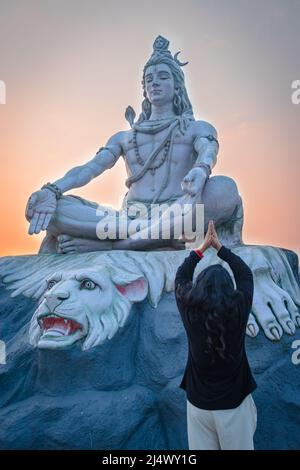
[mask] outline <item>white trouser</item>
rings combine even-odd
[[[237,408],[222,410],[206,410],[196,407],[187,400],[187,416],[188,434],[189,450],[254,450],[253,437],[256,429],[257,419],[257,412],[255,404],[250,393]]]

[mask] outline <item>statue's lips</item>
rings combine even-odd
[[[67,319],[53,314],[48,314],[50,315],[45,315],[38,320],[39,324],[42,330],[43,330],[43,334],[50,334],[54,336],[67,336],[73,334],[80,329],[81,329],[81,325],[71,319]]]

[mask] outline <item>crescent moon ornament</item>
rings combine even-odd
[[[174,56],[174,60],[179,64],[177,65],[184,66],[188,64],[188,62],[183,62],[185,63],[180,62],[177,58],[178,56],[181,52],[182,51],[178,51]]]

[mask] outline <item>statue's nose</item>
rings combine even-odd
[[[50,311],[54,311],[56,307],[62,303],[62,301],[68,299],[70,295],[69,293],[64,291],[65,292],[55,292],[47,294],[46,295],[46,302],[50,310]]]

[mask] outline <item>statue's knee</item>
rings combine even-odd
[[[204,195],[207,202],[212,199],[219,205],[223,206],[224,205],[228,206],[237,205],[240,201],[240,197],[237,186],[235,182],[232,178],[221,175],[209,178],[205,187],[205,191]]]
[[[203,194],[203,199],[206,224],[209,219],[213,219],[217,225],[226,222],[232,215],[238,206],[242,205],[241,197],[240,197],[236,183],[232,178],[220,175],[209,178],[205,186]]]
[[[225,176],[221,175],[210,177],[206,185],[208,186],[215,192],[223,195],[226,194],[238,195],[238,189],[236,184],[234,180],[230,177]]]

